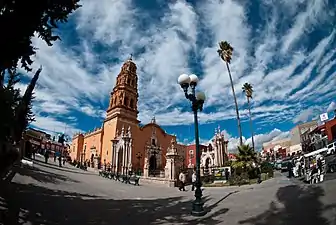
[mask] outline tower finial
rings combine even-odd
[[[151,123],[156,123],[156,120],[155,115],[154,115],[151,121]]]
[[[129,59],[130,60],[132,61],[133,55],[131,52]]]

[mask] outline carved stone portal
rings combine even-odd
[[[170,187],[172,187],[174,186],[176,181],[177,181],[177,162],[178,154],[176,146],[176,142],[175,139],[172,139],[171,141],[171,145],[167,150],[166,157],[165,176],[165,177],[168,181]]]

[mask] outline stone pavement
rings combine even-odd
[[[190,191],[180,193],[177,189],[160,186],[146,185],[137,186],[129,185],[99,177],[95,173],[83,171],[69,166],[60,168],[52,162],[48,164],[36,161],[33,168],[14,168],[16,173],[11,182],[2,182],[0,193],[0,224],[53,224],[71,225],[82,224],[100,225],[107,224],[125,225],[136,224],[142,225],[159,224],[221,224],[230,225],[243,224],[268,225],[272,224],[301,225],[319,225],[336,224],[336,183],[332,180],[319,185],[302,185],[279,174],[273,179],[258,185],[254,185],[238,187],[212,188],[204,188],[205,207],[209,211],[207,215],[201,218],[195,218],[190,215],[191,203],[194,194]]]

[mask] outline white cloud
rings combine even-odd
[[[319,109],[317,107],[313,106],[313,107],[308,108],[301,111],[297,116],[293,118],[293,123],[307,122],[308,120],[317,115],[318,115],[318,113]]]
[[[327,112],[331,112],[335,110],[336,108],[336,104],[333,100],[329,105],[327,109]]]
[[[285,53],[289,51],[296,42],[300,40],[300,36],[301,37],[315,26],[316,26],[318,22],[320,22],[325,19],[326,15],[327,8],[327,1],[322,0],[320,1],[309,1],[306,5],[306,10],[298,14],[295,18],[293,26],[289,29],[288,33],[284,36],[282,42],[283,40],[282,52]],[[293,7],[293,5],[289,5],[289,7]]]
[[[155,115],[160,125],[193,124],[193,113],[182,110],[181,104],[187,107],[188,103],[176,81],[179,74],[197,72],[190,68],[191,52],[200,59],[198,63],[203,71],[198,89],[205,91],[207,95],[204,111],[199,114],[199,122],[206,123],[235,118],[231,88],[225,65],[217,55],[218,41],[223,40],[229,41],[235,49],[231,65],[231,69],[241,115],[243,121],[247,119],[246,100],[241,91],[242,84],[249,81],[254,87],[254,96],[252,102],[253,119],[258,120],[258,125],[269,123],[288,121],[300,113],[301,118],[293,120],[305,120],[305,116],[300,112],[316,101],[316,96],[329,96],[335,86],[335,80],[328,74],[335,64],[332,60],[336,52],[329,47],[334,38],[335,32],[316,44],[315,48],[309,51],[302,48],[296,49],[296,43],[308,35],[306,31],[314,27],[319,21],[325,21],[329,14],[323,13],[325,2],[308,2],[303,0],[291,1],[279,1],[265,0],[261,6],[266,25],[257,29],[248,23],[248,6],[240,1],[225,1],[213,0],[205,1],[195,7],[182,0],[170,2],[160,18],[152,18],[135,7],[131,0],[119,1],[101,0],[99,4],[89,0],[82,0],[83,7],[78,10],[72,18],[80,37],[78,46],[69,47],[58,41],[53,47],[48,47],[40,40],[34,38],[34,43],[38,49],[34,67],[44,66],[36,91],[36,105],[34,109],[37,113],[47,112],[53,115],[64,114],[76,110],[95,117],[103,117],[107,106],[103,104],[107,99],[124,60],[132,53],[138,68],[139,84],[139,119],[145,124]],[[284,32],[278,28],[286,16],[294,21],[293,26]],[[95,48],[97,43],[105,48],[103,57]],[[305,12],[298,12],[302,3],[308,4]],[[315,67],[319,74],[311,81]],[[75,53],[79,48],[81,54]]]
[[[40,129],[53,134],[66,132],[65,133],[70,136],[78,132],[83,132],[82,130],[75,128],[75,124],[71,123],[65,123],[57,120],[51,117],[46,117],[38,115],[36,115],[36,121],[31,124],[32,125]]]

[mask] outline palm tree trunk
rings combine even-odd
[[[231,84],[233,94],[235,105],[236,112],[237,116],[238,129],[240,140],[240,145],[243,145],[242,134],[240,119],[238,107],[237,101],[234,88],[233,82],[229,66],[227,62],[226,63],[227,69],[228,71]]]
[[[253,125],[252,120],[251,108],[250,103],[249,97],[247,97],[248,107],[249,114],[250,120],[250,126],[251,134],[252,142],[252,146],[253,150],[255,150],[254,139]]]

